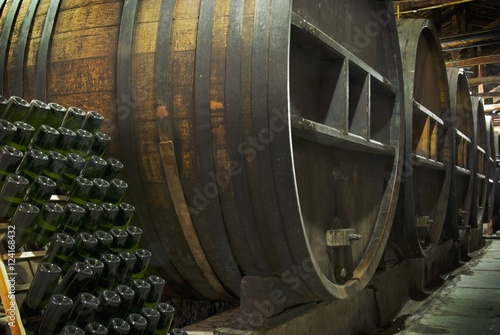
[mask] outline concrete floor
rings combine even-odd
[[[456,334],[477,335],[500,334],[500,239],[486,240],[486,247],[472,254],[472,260],[466,263],[447,278],[447,283],[422,302],[412,302],[405,305],[395,323],[399,325],[383,333],[386,334],[399,334],[403,335],[424,334]]]

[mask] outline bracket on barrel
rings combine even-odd
[[[359,234],[356,234],[354,229],[333,229],[326,232],[326,242],[327,246],[332,247],[349,246],[353,240],[360,240],[363,236]]]

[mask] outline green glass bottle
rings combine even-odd
[[[19,250],[25,245],[37,222],[40,211],[39,208],[31,204],[25,203],[21,203],[16,209],[9,226],[9,230],[3,235],[2,241],[6,250],[11,251],[12,249]]]
[[[113,239],[113,241],[110,247],[110,250],[117,253],[123,251],[124,247],[126,246],[126,242],[128,237],[128,234],[124,229],[114,227],[109,230],[110,235],[112,235]]]
[[[59,334],[60,335],[85,335],[84,331],[79,327],[74,325],[65,325]]]
[[[115,223],[115,227],[117,228],[126,229],[129,225],[135,212],[135,208],[134,206],[130,204],[125,202],[121,202],[118,206],[119,208],[119,212],[116,218]]]
[[[68,201],[72,202],[79,205],[83,205],[88,202],[91,190],[93,186],[93,182],[86,178],[80,176],[75,179],[72,186],[68,193]]]
[[[70,153],[66,155],[67,161],[66,165],[63,168],[61,178],[61,187],[64,192],[68,192],[73,184],[75,180],[80,174],[85,164],[85,160],[81,155]]]
[[[50,110],[45,119],[43,123],[49,126],[57,129],[61,126],[67,111],[67,109],[63,106],[57,103],[52,102],[48,104]]]
[[[101,217],[104,212],[103,207],[92,202],[88,202],[83,206],[86,211],[86,218],[84,221],[83,227],[82,229],[90,233],[92,233],[98,229],[99,222]]]
[[[108,253],[111,245],[113,241],[113,237],[107,232],[102,230],[98,230],[93,233],[93,235],[98,241],[98,245],[96,249],[94,251],[94,256],[98,258],[101,254]]]
[[[71,298],[61,294],[53,294],[50,298],[39,325],[38,329],[33,333],[36,335],[40,335],[57,334],[61,331],[65,324],[68,316],[73,305],[73,301]]]
[[[97,285],[98,291],[102,291],[104,289],[109,289],[114,283],[114,279],[117,271],[121,261],[119,257],[114,254],[108,253],[104,253],[99,256],[99,259],[103,262],[105,267],[100,279]]]
[[[69,269],[72,264],[79,261],[82,262],[86,259],[91,257],[96,249],[98,244],[98,240],[94,236],[87,232],[81,232],[76,235],[75,242],[75,246],[71,254],[68,259],[68,261],[63,268],[65,272]]]
[[[85,118],[86,114],[82,109],[75,107],[70,107],[67,111],[64,119],[61,125],[63,127],[76,131],[77,129],[81,129],[83,122]]]
[[[108,334],[107,329],[103,324],[96,322],[92,322],[88,324],[87,324],[84,329],[85,335],[106,335]]]
[[[100,178],[104,175],[105,170],[107,167],[107,162],[99,156],[93,155],[87,160],[85,165],[83,169],[82,168],[81,176],[85,177],[89,179]]]
[[[115,278],[118,283],[125,284],[129,283],[132,277],[133,272],[137,258],[133,253],[125,252],[118,252],[118,256],[120,259],[120,264],[116,273]]]
[[[53,149],[54,146],[60,135],[58,131],[55,129],[46,125],[41,125],[37,130],[34,135],[32,140],[28,148],[38,149],[46,154]]]
[[[121,302],[120,297],[114,291],[106,289],[100,292],[98,296],[99,302],[100,303],[96,314],[95,321],[105,324],[113,317],[117,314],[117,310]]]
[[[153,254],[149,250],[143,249],[135,249],[134,253],[137,259],[133,272],[132,277],[135,278],[143,278],[146,272]]]
[[[117,159],[113,157],[111,157],[106,160],[107,164],[107,166],[102,177],[104,179],[108,181],[110,181],[117,178],[120,174],[124,167],[123,163]]]
[[[143,335],[147,327],[147,320],[141,315],[137,313],[131,313],[127,316],[126,320],[130,327],[131,328],[128,334],[131,335]]]
[[[99,229],[107,231],[115,226],[114,225],[116,218],[119,212],[119,208],[115,205],[110,203],[105,202],[101,204],[101,205],[103,209],[103,213],[99,222]]]
[[[172,323],[175,312],[175,308],[171,305],[167,303],[161,302],[163,303],[159,303],[156,307],[156,309],[160,314],[160,319],[154,333],[156,335],[164,335],[168,334],[169,331]]]
[[[40,212],[37,223],[33,229],[33,233],[29,236],[27,244],[31,250],[39,250],[45,247],[50,241],[52,237],[57,231],[57,229],[64,214],[64,208],[58,204],[49,202],[43,205]]]
[[[54,292],[61,275],[61,271],[60,267],[54,264],[42,262],[39,265],[32,280],[28,290],[21,306],[21,314],[27,316],[34,316],[41,313],[42,309],[46,306],[50,298]]]
[[[86,264],[82,262],[75,262],[70,268],[67,273],[66,273],[57,287],[55,292],[58,294],[63,294],[73,299],[77,297],[88,283],[92,279],[93,273],[90,267]]]
[[[108,135],[104,133],[100,132],[96,132],[93,136],[92,142],[86,156],[90,156],[95,155],[101,157],[103,157],[107,150],[109,146],[111,141],[111,137]]]
[[[58,265],[62,269],[68,261],[69,257],[73,251],[75,244],[75,239],[67,234],[63,233],[56,233],[52,238],[49,244],[48,249],[41,261]]]
[[[143,307],[150,292],[151,288],[151,284],[143,279],[133,279],[130,284],[130,286],[135,293],[134,300],[129,311],[132,313],[139,313]]]
[[[33,137],[35,132],[35,128],[28,124],[22,121],[16,121],[13,123],[16,128],[16,132],[11,139],[8,144],[9,145],[23,151],[27,150],[28,147]]]
[[[44,176],[38,176],[34,181],[28,188],[24,200],[25,202],[30,203],[40,208],[49,201],[51,197],[55,192],[57,186],[56,182],[49,178]]]
[[[40,128],[43,124],[46,118],[50,111],[50,108],[45,102],[35,99],[31,101],[29,109],[23,121],[33,126],[36,130]]]
[[[120,318],[112,318],[109,322],[107,327],[109,335],[126,335],[130,334],[131,328],[128,322]]]
[[[138,247],[143,233],[142,229],[136,226],[128,226],[125,230],[127,231],[128,235],[125,251],[133,252]]]
[[[13,216],[18,206],[22,201],[29,183],[27,179],[19,175],[11,174],[5,180],[1,190],[0,191],[0,220],[10,220]]]
[[[2,146],[0,149],[0,188],[2,187],[3,183],[7,176],[14,173],[21,162],[23,157],[23,152],[13,147],[9,146]]]
[[[74,236],[78,233],[79,229],[85,218],[86,213],[84,208],[74,203],[67,203],[64,207],[64,214],[58,227],[58,231],[66,233]]]
[[[84,121],[81,128],[86,130],[93,134],[95,134],[100,128],[104,121],[104,116],[99,113],[95,111],[88,111],[87,113]]]
[[[98,259],[96,258],[89,257],[84,260],[85,265],[86,264],[92,269],[93,273],[92,279],[90,280],[84,288],[84,291],[91,292],[93,292],[97,286],[98,283],[104,271],[105,267],[104,263]]]
[[[74,144],[77,140],[77,136],[75,132],[74,131],[64,127],[58,127],[57,130],[59,132],[59,136],[55,144],[54,145],[53,150],[58,152],[64,155],[66,155],[71,152],[72,147],[73,148]]]
[[[100,205],[105,197],[110,187],[110,183],[105,180],[101,178],[95,178],[92,180],[93,184],[93,185],[90,191],[89,197],[89,201]]]
[[[70,151],[73,153],[80,155],[83,157],[87,157],[87,153],[89,150],[92,143],[93,137],[93,135],[89,132],[83,129],[78,129],[75,131],[76,135],[76,141],[74,142],[72,147]]]
[[[49,159],[47,155],[41,151],[37,149],[30,149],[26,151],[26,152],[16,171],[16,173],[25,177],[31,182],[35,181],[35,178],[42,174],[44,170],[48,163]]]
[[[108,202],[116,205],[120,203],[124,197],[126,192],[128,188],[128,184],[122,180],[118,179],[114,179],[109,182],[110,186],[104,198],[104,202]]]
[[[147,328],[144,333],[144,335],[154,335],[160,320],[160,314],[156,309],[148,307],[143,307],[140,312],[146,319],[148,324]]]
[[[43,170],[43,175],[55,181],[57,189],[61,187],[61,178],[62,172],[64,168],[67,163],[67,157],[62,154],[55,151],[51,151],[47,154],[49,159],[46,166]]]
[[[121,284],[118,284],[114,289],[114,290],[120,297],[121,301],[120,305],[118,309],[119,312],[118,317],[124,318],[128,312],[129,309],[133,301],[135,294],[133,290],[129,287],[125,285]]]
[[[8,100],[4,97],[1,94],[0,96],[0,118],[2,118],[5,112],[8,102]]]
[[[17,129],[14,124],[6,120],[0,119],[0,146],[5,145],[11,142],[11,140],[16,133]]]
[[[11,96],[8,101],[4,114],[0,116],[0,118],[12,122],[20,120],[21,122],[25,118],[31,105],[27,101],[20,97],[16,96]]]
[[[153,308],[154,307],[159,303],[162,297],[164,289],[166,282],[164,279],[158,276],[154,275],[151,275],[147,277],[146,281],[151,285],[151,289],[145,303],[145,306]]]
[[[79,294],[75,301],[68,317],[68,322],[79,327],[80,328],[84,328],[94,320],[100,303],[98,298],[92,294],[87,292],[84,292]]]

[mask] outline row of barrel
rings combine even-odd
[[[278,278],[307,300],[347,299],[363,289],[371,279],[388,244],[403,257],[429,257],[440,239],[460,239],[466,229],[479,227],[492,216],[494,177],[493,128],[483,111],[481,99],[470,98],[465,73],[457,68],[446,70],[435,28],[426,20],[395,20],[391,1],[273,0],[96,0],[83,3],[57,0],[24,2],[11,0],[0,2],[0,95],[15,95],[100,111],[107,119],[103,130],[116,140],[107,151],[127,165],[127,180],[148,245],[144,246],[157,257],[150,263],[168,282],[167,294],[199,299],[232,300],[240,298],[242,278]]]

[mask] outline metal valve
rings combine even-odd
[[[362,235],[355,233],[354,229],[334,229],[326,231],[326,240],[327,246],[332,247],[347,246],[351,245],[351,241],[359,240],[362,239]]]

